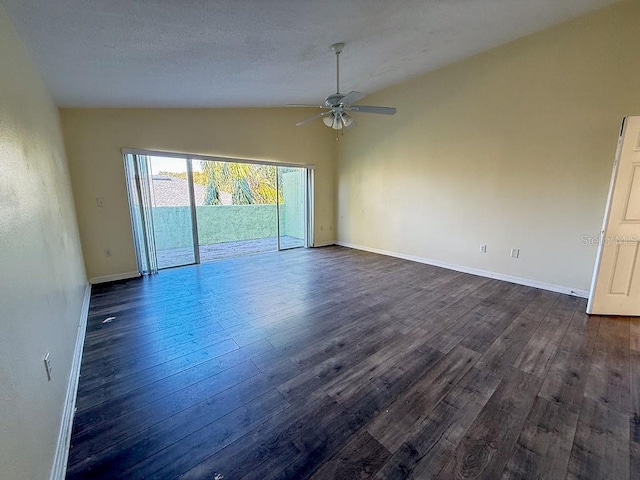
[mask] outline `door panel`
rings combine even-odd
[[[630,291],[633,274],[637,258],[638,246],[638,242],[632,242],[628,244],[621,244],[615,245],[617,249],[613,266],[612,280],[609,294],[618,295],[628,295]]]
[[[194,225],[192,215],[192,201],[190,189],[188,160],[184,158],[156,157],[150,156],[151,167],[152,201],[151,211],[153,218],[153,223],[158,269],[193,264],[197,262],[196,257],[194,239]]]
[[[640,165],[634,164],[632,177],[627,195],[628,200],[625,212],[624,220],[630,222],[640,222]]]
[[[306,246],[306,201],[307,193],[306,184],[306,171],[304,168],[286,167],[277,167],[278,179],[278,196],[277,200],[278,218],[279,249],[281,250]]]
[[[620,140],[610,190],[607,210],[596,263],[589,302],[587,309],[588,313],[618,315],[640,315],[640,262],[637,261],[640,237],[640,117],[630,117],[626,119]]]

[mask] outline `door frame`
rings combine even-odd
[[[122,148],[123,155],[131,154],[132,155],[143,155],[161,157],[179,158],[186,159],[215,161],[233,163],[242,163],[288,167],[305,168],[315,170],[316,166],[312,164],[281,162],[271,160],[267,160],[244,158],[229,157],[208,155],[161,151],[143,149],[129,148]]]
[[[241,163],[272,166],[276,167],[276,188],[278,188],[278,167],[289,167],[306,169],[304,199],[305,231],[304,248],[313,247],[313,228],[314,210],[313,206],[314,190],[313,182],[315,169],[315,164],[295,163],[256,159],[228,157],[153,150],[134,148],[121,148],[125,164],[127,155],[136,155],[140,156],[172,158],[187,160],[187,174],[192,222],[192,233],[194,241],[194,250],[195,264],[200,264],[200,257],[197,224],[197,214],[193,181],[193,172],[192,161],[197,160],[233,163]],[[277,251],[281,251],[279,232],[280,228],[279,221],[279,206],[276,198]],[[140,252],[136,251],[139,272],[141,267],[138,257]],[[130,215],[132,214],[130,205]],[[133,232],[135,240],[135,232]]]
[[[192,159],[187,157],[187,177],[189,196],[192,231],[194,250],[194,256],[195,264],[200,264],[200,248],[198,234],[197,211],[196,212],[195,197],[193,175]]]

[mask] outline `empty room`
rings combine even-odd
[[[3,480],[152,479],[238,480],[243,479],[640,479],[640,55],[640,4],[636,0],[218,1],[159,1],[0,0],[0,476]]]

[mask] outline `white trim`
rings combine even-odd
[[[335,244],[345,247],[394,257],[430,265],[461,272],[527,286],[555,292],[583,298],[588,298],[589,292],[585,290],[542,282],[474,268],[430,259],[383,250],[340,241],[336,241]]]
[[[62,416],[62,420],[55,454],[51,473],[50,480],[64,480],[66,473],[73,421],[75,410],[79,377],[85,336],[91,292],[91,283],[86,285],[80,317],[70,374]]]
[[[140,155],[164,157],[198,160],[216,161],[223,162],[243,163],[291,167],[312,169],[316,168],[314,164],[304,164],[290,163],[258,159],[227,157],[195,154],[174,152],[159,151],[142,149],[128,148],[122,148],[123,155],[131,154],[136,155]]]
[[[101,276],[93,277],[89,280],[92,285],[103,283],[115,281],[127,279],[139,277],[141,273],[137,272],[127,272],[125,273],[113,274]]]
[[[313,244],[313,248],[323,247],[335,245],[338,244],[334,241],[327,241],[323,242],[317,242]],[[353,247],[351,248],[355,248],[357,247]],[[345,245],[343,246],[348,246],[346,245]]]
[[[306,186],[307,184],[305,201],[306,229],[305,233],[306,237],[305,247],[313,247],[315,240],[315,232],[314,228],[315,222],[315,173],[314,169],[308,169],[306,172]]]

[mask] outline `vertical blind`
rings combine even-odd
[[[152,203],[151,182],[150,184],[151,172],[149,157],[145,155],[131,154],[125,154],[125,169],[134,241],[139,272],[144,275],[157,273],[158,269],[154,236],[153,219],[151,213]]]

